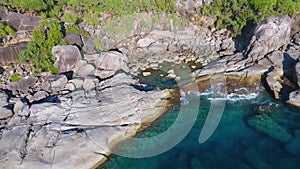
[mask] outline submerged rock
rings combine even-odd
[[[291,141],[286,147],[287,151],[292,152],[290,153],[300,154],[300,143],[299,145],[300,141],[300,130],[297,130],[294,134],[294,135]]]
[[[277,122],[273,121],[271,117],[270,117],[266,114],[259,114],[261,115],[256,115],[250,118],[248,121],[249,126],[253,127],[254,129],[259,131],[274,139],[284,142],[288,143],[292,138],[292,136],[284,127],[280,126]]]
[[[300,107],[300,90],[296,90],[298,91],[291,92],[289,95],[289,101],[288,99],[287,103]]]

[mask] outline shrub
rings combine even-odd
[[[233,36],[239,35],[246,24],[250,22],[257,23],[261,20],[269,16],[274,15],[283,15],[285,14],[290,16],[294,16],[300,12],[300,0],[215,0],[209,5],[202,6],[202,10],[205,15],[215,17],[216,20],[213,26],[218,29],[226,28],[232,31]]]
[[[1,38],[5,39],[8,35],[15,36],[16,36],[16,31],[11,27],[5,24],[1,23],[0,24],[0,38]]]
[[[40,20],[40,25],[34,29],[33,36],[34,40],[29,43],[28,47],[25,51],[21,53],[20,58],[20,62],[24,62],[27,61],[33,64],[35,72],[39,72],[52,70],[53,69],[53,65],[56,59],[55,58],[51,53],[52,49],[55,45],[63,45],[67,42],[63,42],[62,39],[63,37],[62,28],[59,21],[54,19],[50,20],[46,19],[41,21]]]
[[[19,74],[15,74],[11,76],[10,81],[12,82],[16,82],[20,80],[21,80],[21,76]]]

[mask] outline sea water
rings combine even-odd
[[[188,94],[183,98],[181,104],[186,104],[190,108],[184,110],[187,116],[190,111],[198,110],[198,115],[193,127],[185,138],[177,145],[168,151],[156,156],[145,158],[129,158],[116,155],[112,155],[105,164],[100,168],[109,169],[300,169],[300,109],[285,104],[275,100],[265,91],[258,93],[249,95],[249,98],[245,95],[238,97],[229,96],[226,101],[224,112],[219,124],[212,136],[206,142],[199,144],[199,135],[202,129],[208,114],[212,100],[209,94]],[[249,121],[253,116],[265,114],[292,136],[292,138],[285,142],[265,132],[256,129],[249,125]],[[175,105],[172,109],[157,120],[149,128],[135,136],[144,138],[157,135],[167,130],[175,121],[182,105]],[[266,123],[264,127],[276,130],[277,128]],[[132,145],[124,143],[119,146],[128,146],[129,150]],[[157,143],[153,143],[153,145],[148,145],[153,147]]]

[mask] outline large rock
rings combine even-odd
[[[126,72],[130,71],[129,70],[127,64],[128,61],[126,56],[119,52],[115,51],[108,51],[110,52],[105,52],[100,55],[95,61],[95,66],[96,66],[98,70],[95,74],[95,75],[100,77],[101,78],[106,78],[112,76],[118,71],[122,70]]]
[[[6,47],[0,48],[0,64],[2,65],[6,65],[10,63],[17,63],[19,58],[20,53],[27,48],[27,42],[23,42],[21,43],[16,44]]]
[[[78,48],[75,46],[67,45],[69,46],[54,46],[52,50],[52,54],[57,58],[57,60],[54,64],[54,66],[60,70],[60,72],[64,72],[72,70],[76,64],[82,57],[80,52]]]
[[[52,93],[58,92],[64,89],[68,81],[67,77],[64,75],[51,75],[46,78],[46,82],[43,84],[48,87],[43,89],[49,92],[54,92]]]
[[[64,40],[68,42],[70,44],[74,45],[83,46],[83,43],[80,35],[75,33],[67,33],[65,37],[64,36]]]
[[[300,90],[296,90],[298,91],[295,91],[291,93],[290,92],[289,99],[287,102],[290,104],[300,107]]]
[[[16,82],[12,82],[8,84],[9,88],[7,88],[15,93],[19,93],[17,92],[23,93],[27,93],[29,89],[35,85],[38,79],[37,77],[26,77]]]
[[[35,27],[39,25],[39,21],[42,19],[40,17],[36,17],[27,15],[25,15],[13,12],[8,12],[1,10],[1,16],[0,16],[1,21],[13,27],[14,29],[19,30],[24,30],[33,31]]]
[[[280,95],[279,94],[281,90],[283,87],[280,82],[281,78],[279,73],[278,73],[275,68],[274,70],[267,74],[266,81],[268,85],[273,92],[276,99],[280,99]]]
[[[254,35],[251,40],[250,45],[249,45],[246,53],[248,58],[253,62],[261,59],[267,54],[273,51],[278,49],[289,42],[291,33],[291,29],[293,22],[293,21],[290,17],[286,16],[271,16],[260,22],[254,32]]]
[[[111,79],[107,80],[107,87],[89,91],[78,90],[64,96],[60,96],[52,102],[48,101],[44,103],[24,107],[22,111],[14,115],[3,131],[2,137],[0,137],[0,168],[14,168],[18,169],[37,168],[73,169],[74,168],[91,168],[101,161],[106,160],[106,156],[111,152],[110,148],[116,140],[123,139],[132,134],[139,128],[144,121],[150,118],[154,118],[163,112],[169,94],[168,90],[162,91],[140,91],[133,87],[125,74],[119,74]]]

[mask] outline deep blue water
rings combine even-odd
[[[160,155],[146,158],[128,158],[115,155],[112,155],[106,164],[100,168],[109,169],[205,169],[300,169],[300,109],[289,106],[275,100],[265,92],[260,92],[257,98],[241,100],[227,100],[225,110],[219,125],[215,132],[207,141],[202,144],[198,142],[200,132],[203,126],[209,110],[210,105],[210,101],[207,96],[201,96],[200,105],[198,108],[199,99],[194,95],[189,95],[184,99],[185,103],[190,109],[185,110],[187,117],[192,109],[198,109],[198,114],[197,119],[192,129],[189,133],[180,143],[170,150]],[[173,124],[178,114],[180,106],[178,105],[160,118],[150,127],[136,136],[139,137],[144,137],[156,135],[164,131]],[[274,134],[280,133],[278,126],[293,137],[285,142],[275,137],[271,134],[258,130],[250,126],[248,121],[254,117],[261,117],[261,115],[267,116],[273,123],[262,122],[262,125]],[[132,146],[124,144],[120,146],[128,146]]]

